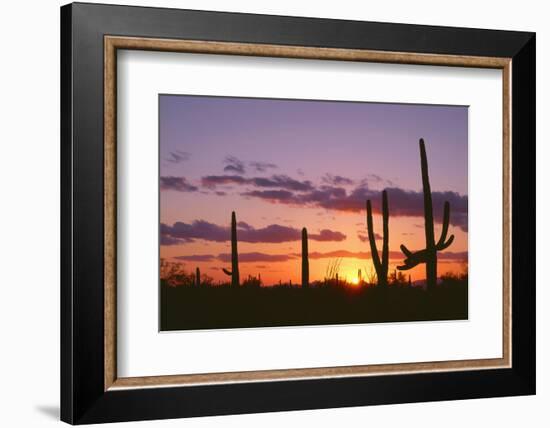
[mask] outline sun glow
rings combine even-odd
[[[355,277],[356,278],[352,278],[351,281],[351,283],[354,285],[359,285],[359,279]]]

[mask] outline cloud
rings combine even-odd
[[[239,263],[285,262],[286,261],[299,259],[302,255],[298,253],[290,254],[270,254],[259,252],[246,252],[244,253],[239,253]],[[352,258],[364,260],[371,260],[371,253],[367,251],[363,252],[356,252],[345,250],[335,250],[327,252],[309,252],[309,258],[313,260],[341,258]],[[174,259],[193,262],[206,262],[219,261],[225,263],[231,263],[231,253],[221,253],[217,255],[208,254],[188,255],[176,256]],[[448,263],[467,260],[468,256],[468,252],[444,252],[438,254],[438,260]],[[389,260],[401,260],[405,256],[399,251],[389,251]],[[255,267],[262,268],[260,265]]]
[[[211,261],[216,259],[215,256],[211,255],[184,255],[182,256],[177,256],[173,258],[186,261],[205,262]]]
[[[368,234],[361,231],[358,231],[357,234],[358,239],[362,242],[367,242],[368,240]],[[375,238],[375,240],[382,240],[383,238],[380,234],[375,232],[374,234]]]
[[[230,240],[231,233],[229,227],[216,225],[203,220],[196,220],[192,223],[176,222],[171,226],[161,223],[161,242],[167,242],[161,245],[172,245],[183,244],[187,242],[192,242],[197,239],[216,242],[226,242]],[[256,243],[277,243],[297,241],[301,240],[301,229],[276,224],[272,224],[262,228],[256,228],[244,222],[239,222],[237,226],[237,234],[239,242]],[[340,232],[327,229],[323,229],[318,233],[313,233],[309,235],[309,239],[319,241],[328,242],[326,241],[339,242],[346,239],[346,235]]]
[[[323,252],[309,252],[309,258],[312,259],[337,258],[354,258],[366,260],[371,260],[371,254],[369,251],[361,252],[356,252],[345,250],[333,250],[335,251]],[[399,251],[389,251],[389,259],[403,259],[403,254]]]
[[[363,186],[368,186],[373,183],[378,186],[386,186],[393,187],[394,183],[390,180],[384,178],[379,175],[370,173],[372,174],[367,174],[365,178],[360,182],[362,187]]]
[[[317,234],[308,234],[308,238],[313,240],[320,241],[327,241],[338,242],[342,241],[346,239],[346,235],[340,232],[336,231],[332,231],[328,229],[323,229]]]
[[[239,174],[244,174],[245,172],[245,167],[244,162],[233,156],[227,156],[224,160],[225,168],[224,166],[224,171],[229,172],[231,172]]]
[[[455,261],[466,261],[468,258],[468,251],[460,252],[445,251],[445,252],[438,253],[438,260]]]
[[[322,181],[325,183],[336,186],[348,185],[352,185],[355,183],[352,179],[338,175],[334,175],[327,173],[322,177]]]
[[[170,236],[161,234],[160,241],[160,245],[169,246],[174,245],[178,245],[184,242],[181,239],[173,238]]]
[[[219,185],[228,185],[235,184],[239,185],[247,183],[247,179],[241,176],[235,175],[212,175],[208,176],[202,177],[201,182],[203,186],[209,188],[213,188]]]
[[[298,202],[295,198],[294,193],[286,190],[269,190],[265,191],[252,191],[241,193],[242,196],[253,197],[268,200],[269,202],[273,202],[293,204],[297,204]]]
[[[276,169],[277,165],[267,162],[250,162],[249,164],[255,171],[260,172],[264,172],[268,170],[269,169]]]
[[[310,181],[306,180],[304,181],[296,180],[286,175],[274,175],[269,178],[258,177],[249,179],[249,183],[257,187],[271,187],[284,189],[288,190],[299,191],[310,191],[314,189],[314,187]]]
[[[160,190],[172,190],[180,192],[194,192],[198,190],[198,187],[191,184],[183,177],[167,176],[163,176],[165,177],[160,177]]]
[[[189,160],[191,156],[189,152],[181,151],[182,150],[177,150],[173,152],[169,152],[167,157],[165,160],[172,163],[178,164],[183,162]]]
[[[314,189],[314,187],[310,181],[302,181],[293,179],[285,175],[274,175],[270,177],[258,177],[246,178],[239,175],[210,175],[202,177],[201,182],[203,186],[211,189],[221,185],[248,185],[261,188],[276,188],[297,191],[310,191]]]
[[[238,227],[245,230],[253,230],[254,228],[252,226],[247,223],[243,221],[239,221],[237,224]]]
[[[250,252],[248,253],[239,253],[239,263],[243,262],[244,263],[271,262],[283,262],[297,258],[293,255],[283,254],[269,254],[258,252]],[[217,258],[221,261],[227,263],[231,262],[231,254],[227,253],[222,253],[224,254],[219,254]]]
[[[272,203],[307,206],[345,212],[364,212],[366,200],[372,200],[373,213],[380,214],[380,208],[381,192],[364,186],[359,186],[348,192],[345,188],[325,185],[308,192],[297,193],[286,190],[255,190],[242,193],[243,196],[259,198]],[[387,188],[390,217],[424,217],[423,193],[419,191],[404,190],[396,187]],[[444,202],[449,201],[451,207],[450,222],[467,232],[468,197],[448,190],[444,192],[433,191],[432,198],[435,222],[441,222]]]
[[[239,253],[239,263],[277,262],[282,262],[295,259],[297,256],[290,254],[270,254],[258,252],[250,252],[246,253]],[[222,253],[217,255],[208,254],[188,255],[175,256],[174,259],[192,262],[206,262],[219,261],[223,263],[231,263],[231,253]],[[264,269],[267,266],[263,266]]]

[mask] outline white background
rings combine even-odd
[[[297,368],[494,358],[502,357],[502,230],[502,203],[502,70],[408,65],[335,62],[288,59],[236,57],[173,53],[124,51],[119,53],[117,75],[119,84],[117,97],[118,143],[118,299],[118,374],[122,377]],[[469,318],[465,321],[399,323],[303,327],[244,329],[158,333],[158,178],[158,93],[242,96],[459,105],[468,105],[469,181],[468,203],[469,213]],[[491,242],[494,256],[487,260],[487,242]],[[221,72],[225,79],[217,79]]]
[[[40,427],[58,425],[59,368],[59,84],[59,1],[6,2],[1,8],[2,62],[0,69],[0,104],[2,111],[0,131],[0,189],[2,200],[0,215],[0,323],[2,336],[0,362],[2,425],[10,427]],[[525,0],[521,2],[464,0],[459,4],[445,5],[438,1],[415,1],[361,2],[346,0],[335,2],[276,0],[258,2],[233,0],[159,1],[126,1],[134,4],[321,17],[537,31],[537,81],[538,201],[537,207],[538,265],[543,267],[550,255],[543,243],[550,238],[548,193],[544,192],[543,183],[550,183],[550,169],[546,166],[550,160],[548,117],[550,113],[548,105],[550,65],[548,61],[550,34],[544,2]],[[333,426],[360,427],[371,426],[444,427],[484,426],[515,427],[519,426],[540,427],[548,426],[550,397],[550,370],[548,366],[550,337],[549,294],[543,270],[539,269],[537,294],[538,396],[342,409],[336,409],[136,423],[123,426],[226,427]]]

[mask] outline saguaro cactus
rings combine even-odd
[[[230,276],[231,276],[231,287],[239,287],[240,283],[239,274],[238,258],[237,241],[237,226],[236,215],[233,210],[231,221],[231,261],[232,267],[231,271],[224,268],[223,272]]]
[[[376,244],[375,236],[373,226],[371,201],[367,199],[367,221],[368,235],[373,263],[377,277],[378,286],[382,287],[386,287],[388,284],[387,278],[389,257],[389,215],[387,193],[384,189],[382,193],[382,206],[383,228],[383,236],[382,257],[380,258]]]
[[[309,285],[309,268],[308,245],[308,240],[307,229],[304,227],[302,230],[302,288],[307,288]]]
[[[451,235],[447,241],[447,237],[450,215],[450,204],[445,200],[441,234],[439,240],[435,243],[432,198],[428,170],[428,165],[424,140],[420,139],[419,143],[420,149],[422,180],[423,188],[425,229],[426,248],[415,252],[410,251],[405,245],[401,245],[400,247],[405,256],[404,265],[398,267],[399,270],[408,270],[421,263],[426,263],[426,275],[427,287],[430,291],[437,283],[437,252],[448,248],[454,240],[454,235]]]
[[[195,285],[196,287],[200,287],[200,271],[199,267],[196,268],[195,281]]]

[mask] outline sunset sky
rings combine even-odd
[[[398,247],[402,243],[414,251],[425,247],[422,188],[418,139],[425,138],[433,198],[437,241],[444,200],[451,204],[451,233],[455,235],[455,242],[439,256],[438,273],[463,271],[467,259],[468,123],[468,107],[320,101],[160,95],[160,190],[161,258],[183,263],[190,273],[197,267],[216,281],[230,281],[220,268],[230,269],[230,223],[232,210],[236,212],[238,224],[240,275],[242,279],[260,274],[265,285],[300,281],[301,228],[307,227],[309,235],[310,281],[323,280],[328,262],[342,257],[340,277],[353,282],[359,269],[369,271],[372,267],[366,228],[365,201],[370,198],[373,204],[375,232],[382,233],[382,219],[379,213],[382,189],[388,189],[389,210],[390,272],[405,259]],[[413,281],[426,278],[424,264],[410,271]]]

